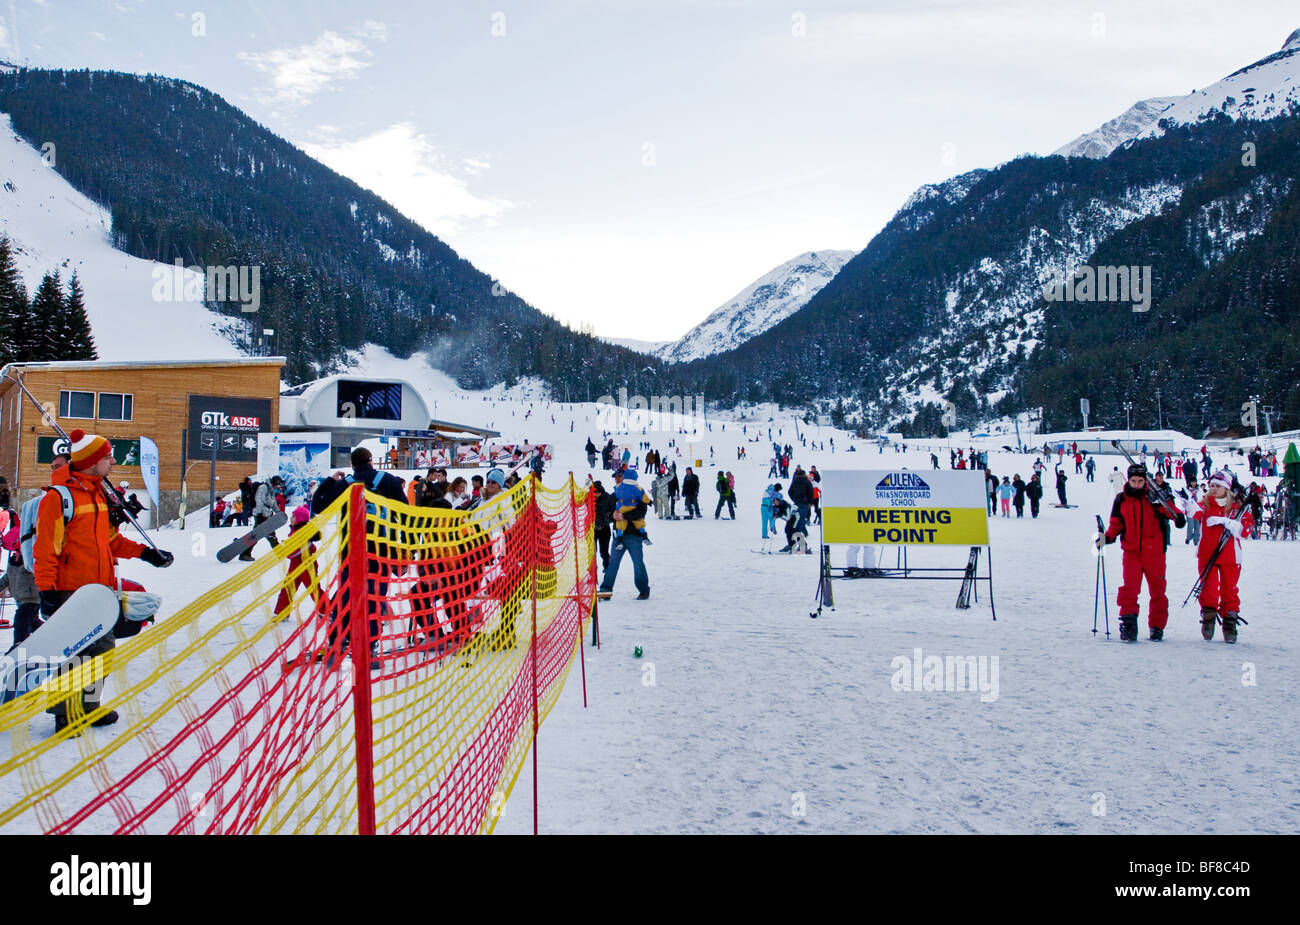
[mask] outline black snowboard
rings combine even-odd
[[[286,524],[288,519],[284,512],[279,512],[218,551],[217,556],[218,561],[223,563],[228,562],[235,558],[252,549],[255,544]]]

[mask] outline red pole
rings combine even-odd
[[[367,517],[362,484],[353,484],[348,493],[348,542],[350,647],[353,669],[353,690],[359,835],[374,835],[376,830],[373,757],[373,727],[370,679],[370,650],[367,615],[368,607],[366,575],[367,560],[366,537]]]
[[[569,477],[571,515],[574,549],[575,577],[575,593],[579,593],[582,585],[578,559],[579,544],[578,540],[576,510],[576,485],[571,471]],[[584,708],[588,707],[585,673],[585,653],[583,647],[583,633],[581,623],[581,610],[579,610],[577,634],[577,640],[580,658],[584,704]]]
[[[530,497],[529,554],[532,561],[531,576],[532,602],[532,629],[531,652],[533,708],[533,775],[534,795],[533,808],[535,837],[539,833],[538,818],[538,743],[539,717],[537,685],[537,650],[538,646],[537,623],[537,602],[538,520],[540,516],[536,495],[539,479],[534,474],[530,479]]]

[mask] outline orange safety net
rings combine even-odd
[[[8,732],[8,750],[0,753],[0,832],[150,832],[475,833],[493,830],[542,721],[554,705],[581,646],[584,624],[593,615],[596,590],[593,499],[570,481],[555,491],[530,478],[470,512],[393,503],[355,486],[328,509],[238,575],[136,636],[0,707],[0,732]],[[70,727],[47,738],[41,712],[65,703]],[[81,689],[108,681],[100,708],[83,713]],[[118,723],[101,731],[90,724],[112,708],[123,714]]]

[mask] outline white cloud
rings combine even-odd
[[[303,104],[319,93],[339,82],[355,79],[370,62],[364,59],[373,56],[367,41],[385,41],[388,28],[380,21],[366,21],[360,29],[346,36],[330,31],[323,32],[312,42],[296,47],[275,49],[267,52],[239,52],[237,59],[270,76],[272,87],[265,99],[275,102]]]
[[[304,145],[306,153],[390,202],[405,215],[441,237],[458,232],[469,220],[491,224],[514,204],[509,201],[478,196],[468,188],[464,176],[458,175],[448,160],[429,139],[409,123],[400,123],[358,140]],[[477,168],[466,172],[474,176],[488,165],[486,161],[473,161]]]

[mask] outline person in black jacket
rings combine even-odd
[[[602,563],[602,571],[608,568],[610,557],[609,547],[612,531],[612,523],[616,502],[613,495],[605,491],[600,480],[592,483],[592,489],[595,496],[595,520],[594,531]]]
[[[366,531],[367,567],[368,631],[372,657],[377,656],[381,629],[378,617],[384,613],[387,594],[388,557],[399,552],[385,541],[396,529],[387,523],[396,513],[389,507],[367,503]],[[390,473],[377,471],[374,467],[370,450],[358,446],[351,454],[353,473],[345,478],[341,491],[347,491],[351,484],[362,484],[366,491],[403,505],[407,503],[402,479]],[[348,599],[350,585],[347,573],[349,560],[348,544],[354,540],[349,535],[340,547],[341,569],[339,583],[340,591],[332,605],[333,612],[330,623],[328,650],[346,652],[350,645],[350,607]],[[371,669],[378,667],[378,662],[371,661]]]
[[[1025,483],[1018,474],[1015,474],[1012,484],[1014,492],[1012,503],[1016,510],[1016,514],[1017,518],[1022,518],[1026,495],[1027,487]]]
[[[685,475],[682,481],[682,492],[686,507],[686,519],[702,518],[702,513],[698,504],[698,496],[700,489],[699,477],[694,473],[691,467],[687,467]]]
[[[1055,467],[1056,477],[1056,488],[1061,507],[1069,505],[1066,499],[1066,486],[1067,476],[1063,468],[1059,464]]]
[[[798,513],[798,520],[794,528],[794,532],[802,532],[806,534],[814,498],[813,484],[800,465],[796,467],[788,492],[788,497],[791,503],[795,506]]]
[[[680,491],[680,487],[674,463],[670,471],[671,475],[667,487],[670,507],[669,512],[669,519],[677,519],[675,508]]]
[[[1037,519],[1039,512],[1039,504],[1043,494],[1043,490],[1040,478],[1040,473],[1035,472],[1026,486],[1025,492],[1029,499],[1032,517]]]
[[[589,437],[584,448],[587,455],[589,468],[594,468],[596,458],[597,450],[592,440]]]

